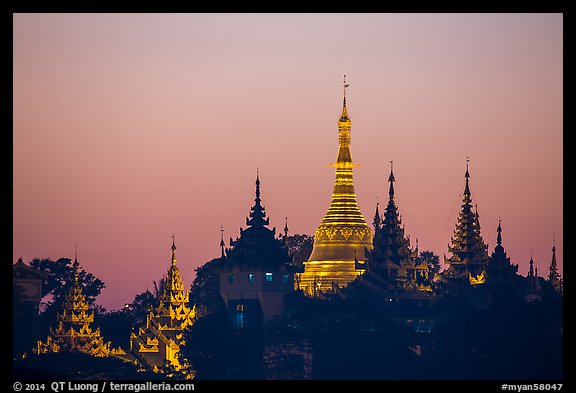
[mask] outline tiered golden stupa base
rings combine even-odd
[[[346,286],[358,276],[365,272],[362,270],[357,270],[355,260],[348,260],[346,261],[310,261],[304,262],[305,268],[305,272],[299,275],[299,288],[303,290],[305,294],[312,296],[316,295],[318,291],[327,292],[332,291],[336,284],[341,288]]]

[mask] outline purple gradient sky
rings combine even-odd
[[[352,156],[362,166],[355,170],[356,197],[366,220],[372,223],[377,195],[383,204],[387,200],[389,161],[394,160],[396,201],[413,244],[418,237],[420,250],[432,250],[442,258],[454,229],[464,186],[465,159],[470,156],[472,202],[478,204],[483,236],[492,253],[499,216],[502,220],[503,246],[525,276],[531,253],[542,274],[547,276],[554,233],[561,273],[563,262],[563,16],[559,14],[15,14],[13,63],[14,181],[13,263],[18,259],[73,257],[76,244],[81,265],[108,285],[96,301],[108,308],[118,308],[161,278],[169,266],[171,235],[175,233],[178,263],[187,286],[194,279],[194,268],[219,255],[220,225],[224,227],[226,239],[237,236],[253,203],[256,166],[260,168],[263,202],[273,225],[280,231],[287,215],[291,233],[313,234],[329,205],[335,171],[327,165],[337,158],[337,121],[341,110],[343,73],[347,75],[349,114],[352,120]]]

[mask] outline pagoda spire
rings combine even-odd
[[[395,182],[395,178],[393,172],[393,161],[390,161],[390,175],[388,181],[390,182],[389,191],[389,195],[390,199],[393,199],[394,197],[394,190],[393,183]]]
[[[166,304],[171,303],[175,299],[182,297],[187,296],[187,293],[184,289],[180,274],[179,269],[176,262],[176,256],[175,252],[177,247],[175,245],[175,237],[173,233],[172,237],[173,241],[171,248],[171,264],[164,279],[161,298],[160,301]]]
[[[419,274],[416,271],[419,263],[417,259],[418,253],[418,240],[416,243],[416,249],[411,251],[409,236],[405,236],[405,229],[401,224],[401,219],[396,204],[395,206],[393,183],[396,181],[393,173],[393,162],[390,161],[391,166],[389,178],[390,185],[388,205],[384,211],[384,216],[382,224],[374,237],[373,248],[369,253],[367,268],[370,271],[396,286],[404,288],[415,287],[422,283],[425,273]]]
[[[348,114],[346,96],[348,85],[344,78],[344,95],[341,115],[338,119],[338,152],[336,162],[330,166],[335,166],[335,181],[330,205],[314,235],[313,249],[308,261],[304,262],[305,271],[300,277],[300,286],[308,293],[314,293],[315,281],[321,290],[331,291],[335,282],[341,289],[364,271],[356,268],[355,261],[355,254],[360,262],[366,260],[365,249],[372,250],[372,231],[366,222],[358,206],[354,188],[353,169],[356,165],[353,162],[350,149],[352,123]]]
[[[225,243],[223,239],[223,233],[224,231],[222,225],[221,227],[221,239],[220,243],[221,251],[221,258],[224,258],[225,256]]]
[[[250,218],[246,218],[246,225],[251,226],[263,226],[269,224],[269,218],[265,218],[266,216],[265,208],[261,204],[260,191],[260,187],[259,170],[257,169],[256,187],[255,198],[255,203],[251,210],[250,214]]]
[[[448,246],[448,250],[453,254],[452,257],[445,259],[445,263],[449,264],[449,268],[443,271],[444,277],[451,278],[468,279],[471,285],[476,285],[485,282],[486,277],[485,274],[489,258],[487,251],[487,246],[481,236],[480,231],[481,230],[477,205],[476,211],[472,211],[472,202],[469,184],[470,173],[469,172],[469,159],[467,158],[466,163],[465,182],[462,209],[458,217],[454,234],[451,239],[451,245]]]
[[[378,198],[377,196],[377,200],[375,213],[373,221],[374,231],[375,236],[376,234],[379,230],[381,226],[382,220],[379,210],[379,203]]]
[[[552,259],[549,270],[549,281],[558,293],[563,293],[563,281],[559,274],[558,269],[556,258],[556,254],[555,239],[553,235]]]
[[[518,265],[512,264],[502,245],[502,234],[501,219],[499,218],[497,233],[497,243],[491,256],[489,262],[487,269],[488,276],[491,282],[510,283],[516,275],[518,269]]]
[[[79,279],[79,275],[78,271],[79,263],[77,259],[77,245],[75,245],[75,257],[73,265],[74,271],[74,283],[78,283]]]
[[[526,293],[524,297],[524,301],[529,302],[541,299],[540,292],[540,286],[538,280],[537,267],[535,272],[534,263],[532,255],[532,249],[531,254],[529,271],[527,277],[527,284]]]
[[[174,234],[172,234],[173,244],[172,242],[171,251],[171,262],[172,266],[175,266],[176,264],[176,255],[175,253],[176,249],[175,242],[175,238]]]
[[[472,201],[471,198],[471,193],[469,187],[469,180],[470,176],[469,171],[469,159],[467,156],[466,162],[465,183],[465,187],[463,195],[463,199],[464,203],[469,203]]]
[[[349,118],[347,113],[346,100],[346,88],[350,86],[346,82],[346,75],[344,75],[343,92],[343,106],[342,113],[340,118],[340,122],[344,122],[349,121]]]
[[[287,221],[287,217],[285,217],[285,221],[284,234],[285,241],[287,242],[289,229],[288,226]]]

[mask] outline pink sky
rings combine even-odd
[[[96,302],[110,309],[119,308],[162,277],[170,265],[171,235],[175,233],[178,265],[187,286],[193,281],[195,267],[219,255],[220,226],[224,226],[225,238],[237,237],[253,202],[256,167],[260,168],[262,199],[272,226],[282,229],[287,215],[291,233],[313,234],[330,202],[337,151],[337,125],[342,103],[342,76],[346,73],[348,112],[352,121],[352,157],[361,166],[354,171],[357,200],[367,222],[372,223],[377,196],[383,205],[387,200],[389,161],[394,160],[396,202],[413,243],[444,257],[460,208],[467,155],[470,159],[472,201],[478,205],[484,239],[493,252],[499,216],[502,220],[503,245],[522,275],[527,273],[531,252],[541,274],[547,277],[554,235],[560,271],[563,265],[563,15],[556,14],[14,14],[13,86],[14,222],[13,259],[73,257],[76,244],[80,264],[107,284]]]

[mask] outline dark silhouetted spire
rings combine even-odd
[[[79,276],[78,271],[79,263],[77,259],[77,247],[75,244],[75,257],[73,265],[74,271],[74,282],[77,283],[78,281]]]
[[[469,164],[469,160],[467,156],[466,162],[465,185],[465,189],[463,195],[463,199],[464,203],[470,203],[471,201],[471,193],[469,187],[469,180],[470,176],[468,168]]]
[[[255,205],[251,209],[250,215],[250,219],[246,218],[246,225],[251,226],[262,226],[270,224],[268,218],[265,219],[266,215],[265,208],[261,205],[260,192],[260,187],[259,172],[257,169],[257,176],[255,184],[256,184],[256,190]]]
[[[390,175],[388,181],[390,182],[389,193],[390,199],[393,199],[394,197],[394,190],[393,183],[395,182],[395,178],[393,174],[393,161],[390,161]]]
[[[381,216],[379,212],[379,205],[378,198],[377,196],[377,201],[375,213],[373,221],[374,231],[375,236],[376,234],[379,230],[381,226],[382,220]]]
[[[548,279],[554,288],[558,293],[563,293],[563,281],[559,274],[558,269],[555,252],[556,252],[555,242],[555,238],[553,236],[552,259],[549,270],[549,275]]]
[[[224,231],[222,225],[221,227],[221,239],[220,243],[221,251],[221,258],[224,258],[225,256],[225,243],[223,239],[223,233]]]
[[[479,231],[481,230],[477,205],[475,211],[472,211],[469,183],[469,160],[467,157],[466,164],[465,181],[466,183],[463,195],[463,200],[462,209],[458,217],[455,230],[450,242],[448,249],[453,255],[449,258],[445,259],[445,263],[449,264],[449,268],[443,271],[444,278],[458,278],[469,279],[470,285],[476,285],[485,282],[486,277],[484,273],[489,259],[487,251],[487,246],[484,242]]]
[[[501,220],[500,217],[497,230],[497,243],[491,256],[489,262],[487,269],[489,280],[494,283],[504,283],[509,284],[515,279],[518,268],[518,264],[511,264],[509,256],[508,258],[502,244],[502,233]]]

